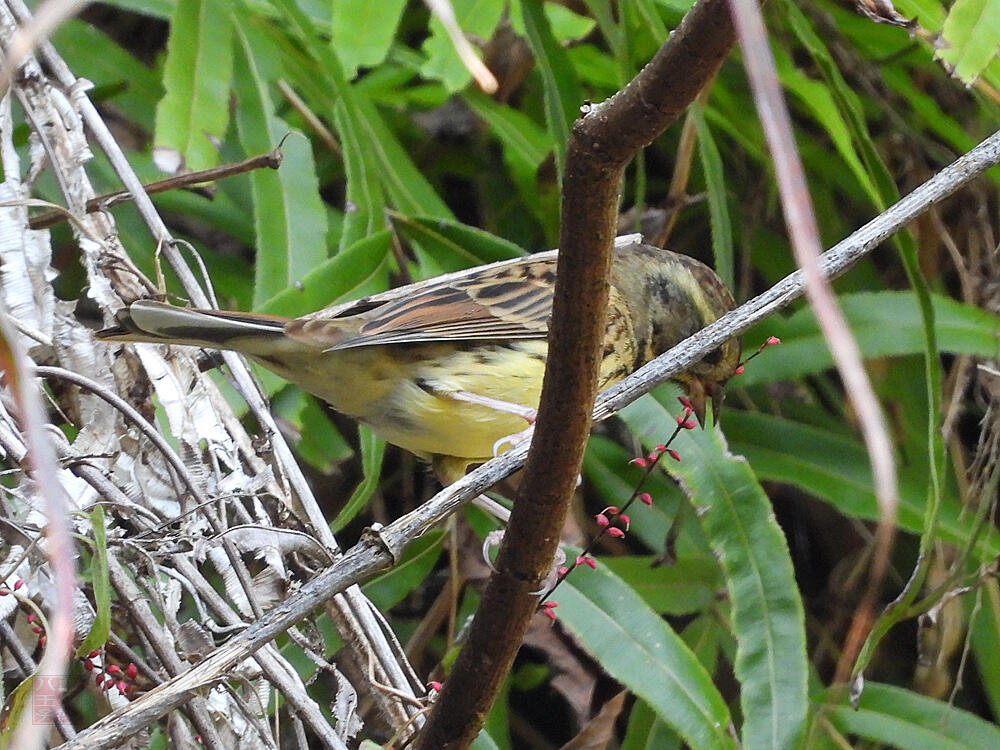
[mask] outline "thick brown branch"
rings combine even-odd
[[[622,172],[633,156],[676,120],[718,70],[735,41],[726,1],[704,0],[698,3],[642,72],[611,99],[590,109],[574,126],[568,145],[564,179],[559,262],[549,339],[549,354],[536,428],[521,487],[490,582],[465,645],[417,744],[422,750],[466,748],[476,736],[512,664],[529,621],[537,609],[539,591],[552,561],[577,479],[590,426],[604,331],[608,294],[608,278]]]

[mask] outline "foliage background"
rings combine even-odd
[[[919,561],[928,566],[924,593],[970,587],[930,612],[919,606],[883,640],[864,672],[869,683],[856,712],[830,684],[848,623],[862,592],[876,507],[867,459],[829,358],[809,310],[799,304],[744,337],[748,352],[772,334],[783,340],[730,385],[722,439],[702,432],[681,437],[676,473],[693,498],[658,471],[647,480],[655,505],[635,508],[627,539],[600,545],[598,572],[577,571],[557,595],[559,623],[540,620],[487,727],[483,747],[557,747],[581,730],[628,748],[729,747],[737,736],[746,747],[984,747],[1000,745],[1000,589],[987,567],[1000,550],[989,506],[986,530],[977,530],[978,508],[996,499],[987,482],[996,463],[996,374],[998,343],[997,170],[992,171],[835,283],[890,421],[901,478],[900,536],[885,602],[897,595]],[[558,232],[558,180],[568,127],[584,102],[606,99],[642,67],[688,7],[682,0],[547,2],[455,1],[457,19],[501,84],[492,97],[474,87],[438,20],[421,3],[289,0],[127,0],[93,7],[60,27],[52,40],[77,75],[86,77],[140,176],[157,179],[153,146],[197,169],[269,151],[285,137],[283,167],[217,182],[210,193],[174,192],[154,198],[173,230],[198,248],[222,306],[293,315],[410,280],[550,247]],[[764,9],[824,240],[832,245],[997,128],[1000,119],[999,4],[899,2],[897,9],[915,29],[884,25],[828,0],[774,1]],[[654,235],[676,213],[669,246],[712,264],[743,301],[794,270],[763,139],[737,53],[723,68],[705,103],[688,116],[697,144],[685,150],[678,127],[649,147],[627,172],[620,228]],[[265,373],[259,373],[344,545],[372,520],[391,519],[428,497],[435,485],[422,466]],[[488,521],[472,513],[418,542],[402,567],[367,586],[423,674],[441,674],[484,574],[474,557]],[[677,410],[668,385],[598,428],[588,450],[578,517],[565,535],[579,545],[594,529],[588,517],[627,498],[643,473],[628,462],[668,436]],[[114,209],[123,244],[151,279],[155,277],[155,247],[131,208]],[[82,280],[69,230],[56,230],[57,293],[69,300],[80,296]],[[899,256],[913,246],[934,305],[934,324],[927,327]],[[622,685],[632,693],[615,724],[586,723]],[[117,187],[100,156],[90,170],[100,190]],[[667,197],[676,170],[690,166],[686,191]],[[289,641],[283,647],[309,677],[314,668]],[[321,622],[330,655],[339,643]],[[80,703],[82,725],[96,709]]]

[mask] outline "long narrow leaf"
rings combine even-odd
[[[159,104],[156,115],[156,146],[177,150],[183,158],[186,167],[193,170],[204,169],[214,165],[218,159],[213,139],[220,142],[224,137],[229,123],[229,92],[233,61],[232,38],[233,0],[178,0],[171,18],[171,27],[163,78],[166,94]]]
[[[235,87],[239,102],[236,121],[240,140],[247,154],[266,153],[282,143],[283,161],[279,170],[257,169],[250,174],[253,199],[256,246],[254,304],[256,308],[280,291],[301,281],[309,271],[327,258],[326,237],[327,233],[326,210],[320,199],[318,181],[309,143],[301,136],[286,137],[292,129],[273,114],[274,106],[268,90],[270,82],[255,51],[260,46],[253,43],[253,29],[237,29],[237,46]]]
[[[597,571],[580,568],[560,586],[553,598],[559,605],[557,611],[560,620],[576,637],[582,646],[609,674],[647,702],[665,722],[681,735],[692,748],[731,748],[735,745],[728,732],[730,718],[725,704],[710,677],[681,639],[620,579],[600,565]]]
[[[737,679],[741,682],[742,738],[747,748],[794,748],[807,723],[807,665],[803,607],[799,598],[787,545],[766,496],[746,460],[729,453],[717,429],[684,431],[674,443],[683,460],[669,467],[682,481],[699,514],[699,520],[723,565],[732,607],[732,627],[738,644],[734,668]],[[656,400],[648,397],[630,405],[620,414],[632,430],[648,445],[655,445],[673,422],[673,416]]]

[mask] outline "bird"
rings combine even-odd
[[[444,485],[458,480],[471,465],[486,461],[526,432],[537,407],[547,355],[547,336],[556,272],[557,251],[548,251],[436,277],[330,307],[293,319],[254,313],[184,308],[153,300],[137,300],[116,313],[116,326],[97,332],[97,338],[110,342],[140,342],[235,350],[331,405],[334,409],[368,426],[376,435],[429,461]],[[609,281],[609,304],[598,386],[605,389],[735,307],[731,292],[711,269],[694,258],[643,243],[637,234],[616,240]],[[707,398],[713,401],[717,420],[725,385],[739,364],[740,341],[732,338],[674,379],[686,392],[696,415],[703,425]]]

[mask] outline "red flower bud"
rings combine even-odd
[[[595,520],[597,525],[602,528],[607,528],[610,524],[608,517],[604,513],[600,513],[595,516]]]
[[[83,667],[87,672],[93,671],[94,666],[93,662],[90,658],[86,658],[83,663]]]
[[[680,455],[676,450],[671,449],[667,452],[674,460],[679,462],[681,459]]]
[[[650,507],[653,503],[652,496],[648,493],[642,493],[638,495],[638,499],[644,504]]]
[[[610,537],[617,538],[621,538],[625,536],[625,532],[619,528],[615,527],[610,527],[607,531]]]
[[[734,374],[738,375],[743,374],[744,370],[744,366],[741,364],[735,369]]]
[[[134,663],[129,663],[125,671],[126,676],[130,679],[133,679],[137,676],[138,670]]]
[[[633,459],[628,463],[644,468],[647,466],[647,460],[643,457],[638,457]]]
[[[777,345],[781,343],[780,339],[774,336],[770,336],[765,343],[769,346]]]
[[[109,674],[117,674],[120,672],[120,668],[116,664],[111,664],[106,667],[105,671]]]

